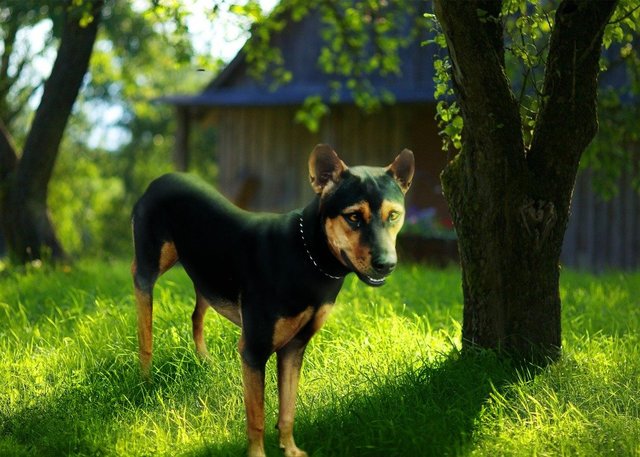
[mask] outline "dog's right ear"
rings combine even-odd
[[[405,195],[411,185],[415,170],[415,161],[413,152],[405,148],[396,158],[392,164],[387,167],[387,173],[391,175],[396,180]]]
[[[340,175],[349,168],[346,165],[338,156],[331,146],[324,144],[317,144],[311,153],[309,159],[309,177],[312,188],[316,194],[321,194],[325,188],[330,183],[337,183],[340,179]]]

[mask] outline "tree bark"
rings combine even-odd
[[[75,7],[72,1],[68,1],[59,49],[50,75],[45,84],[42,98],[37,110],[20,159],[15,161],[13,167],[0,170],[3,178],[3,186],[0,219],[10,255],[17,261],[22,262],[42,258],[47,250],[55,259],[65,257],[65,252],[55,233],[47,208],[47,196],[48,186],[64,131],[74,103],[87,70],[100,19],[103,0],[95,0]],[[3,163],[10,163],[7,145],[11,144],[5,131],[0,141]],[[13,156],[18,158],[14,149]]]
[[[580,155],[594,136],[597,126],[595,107],[599,56],[604,28],[615,6],[615,1],[563,1],[556,12],[556,20],[550,43],[543,97],[546,101],[539,112],[533,142],[529,151],[524,144],[518,104],[505,73],[503,26],[500,18],[501,2],[488,0],[464,1],[435,0],[435,11],[446,38],[452,65],[452,80],[464,121],[462,149],[441,175],[443,187],[458,234],[464,299],[463,345],[503,350],[513,355],[538,362],[556,358],[560,352],[561,334],[559,283],[559,258],[569,213],[570,200]]]
[[[0,117],[0,228],[4,227],[3,220],[2,203],[7,191],[7,178],[15,169],[18,159],[15,147],[2,119]],[[0,258],[6,254],[6,242],[1,230],[0,231]]]
[[[10,135],[2,119],[0,119],[0,183],[5,184],[7,176],[15,170],[18,160],[16,150]]]

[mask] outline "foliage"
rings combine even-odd
[[[269,15],[264,12],[259,2],[251,0],[244,5],[233,5],[230,10],[237,15],[249,18],[248,24],[251,32],[251,38],[244,47],[251,74],[255,79],[271,80],[270,87],[274,89],[281,84],[285,84],[292,79],[292,73],[285,68],[283,55],[279,48],[271,46],[271,36],[283,30],[286,24],[285,18],[280,14]]]
[[[0,28],[0,116],[9,130],[14,131],[14,138],[20,146],[27,132],[26,128],[30,105],[42,88],[44,77],[33,68],[34,64],[42,65],[51,48],[55,46],[59,38],[59,25],[62,14],[62,3],[54,0],[43,1],[35,0],[9,0],[0,4],[0,19],[4,25]],[[30,43],[26,38],[38,28],[44,43]]]
[[[410,0],[389,2],[338,0],[286,0],[279,3],[271,14],[267,16],[261,10],[254,13],[255,21],[251,26],[251,37],[244,49],[255,76],[271,82],[272,89],[288,82],[294,77],[287,68],[279,49],[272,47],[271,43],[275,34],[282,30],[287,21],[298,22],[312,11],[317,11],[321,15],[323,44],[318,60],[318,66],[321,71],[330,76],[331,102],[335,102],[348,94],[363,111],[370,112],[380,109],[383,103],[393,103],[393,95],[389,91],[377,89],[373,82],[375,78],[400,74],[399,51],[408,46],[418,38],[424,29],[424,20],[420,14],[423,3]],[[327,102],[316,96],[310,96],[296,116],[296,121],[302,123],[311,131],[318,131],[321,118],[329,112]],[[253,2],[249,2],[252,10],[260,7]]]
[[[605,31],[601,78],[606,80],[610,73],[614,80],[613,87],[602,87],[599,106],[601,126],[599,135],[584,155],[583,165],[595,169],[599,178],[597,184],[602,193],[609,196],[615,191],[616,180],[622,170],[628,169],[637,171],[636,164],[640,153],[636,123],[639,116],[637,99],[640,94],[640,7],[635,0],[622,0]],[[530,145],[538,111],[544,99],[542,85],[548,53],[550,35],[554,25],[554,13],[560,2],[556,0],[547,2],[539,2],[528,0],[504,0],[500,17],[492,17],[485,11],[480,9],[476,12],[482,21],[499,21],[503,22],[506,37],[505,52],[506,69],[514,94],[519,104],[525,145]],[[439,101],[437,105],[437,117],[443,139],[443,149],[460,149],[463,123],[458,107],[452,99],[453,93],[450,76],[451,62],[445,53],[436,56],[434,81],[436,87],[434,97]],[[435,15],[426,14],[430,30],[436,35],[431,41],[446,50],[446,44]],[[636,179],[636,187],[640,190],[640,179]]]
[[[141,136],[170,133],[172,113],[169,105],[153,102],[157,97],[189,91],[201,86],[209,76],[220,68],[220,62],[215,60],[206,61],[194,49],[185,21],[186,11],[177,5],[170,9],[171,2],[159,4],[156,8],[152,2],[114,2],[106,14],[103,28],[93,53],[90,70],[90,80],[83,94],[79,111],[104,113],[107,109],[118,112],[120,127],[124,130],[123,134],[134,142]],[[110,149],[114,149],[109,143],[100,145]],[[91,119],[94,123],[101,119]],[[197,72],[196,68],[206,71]]]
[[[112,252],[124,252],[124,248],[130,248],[130,226],[119,221],[128,221],[128,211],[123,207],[124,193],[123,182],[113,174],[113,164],[104,153],[96,152],[88,153],[79,149],[67,148],[60,157],[49,195],[51,209],[56,225],[57,231],[69,252],[87,254],[103,251]]]
[[[354,278],[349,278],[330,318],[308,348],[300,388],[296,426],[298,443],[316,456],[501,455],[635,455],[640,446],[640,346],[636,330],[640,325],[640,276],[611,274],[598,277],[570,272],[563,274],[564,358],[546,369],[519,368],[489,352],[460,353],[460,316],[462,303],[458,270],[439,271],[406,265],[399,268],[382,289],[366,288]],[[5,271],[0,277],[0,377],[0,455],[199,455],[234,456],[244,453],[245,429],[239,356],[235,345],[240,331],[212,312],[207,316],[205,334],[212,358],[209,364],[198,360],[192,347],[189,315],[193,306],[193,288],[183,272],[175,268],[160,280],[156,293],[155,322],[154,385],[144,386],[138,375],[135,307],[131,292],[128,261],[85,260],[73,268],[52,269],[29,265],[22,274]],[[267,372],[267,453],[279,456],[274,426],[277,416],[275,365],[271,360]]]
[[[382,102],[394,100],[392,94],[378,91],[371,82],[377,76],[383,77],[400,74],[400,63],[399,50],[408,46],[417,38],[423,26],[418,10],[419,3],[408,1],[385,2],[369,1],[354,2],[345,0],[334,2],[321,2],[320,7],[323,24],[322,36],[325,43],[320,52],[319,63],[321,69],[333,78],[332,86],[336,95],[345,88],[352,93],[357,106],[368,112],[378,109]]]
[[[320,96],[310,96],[305,99],[302,109],[301,109],[296,112],[295,121],[304,125],[312,132],[317,132],[320,127],[320,121],[325,115],[329,113],[329,109]]]
[[[462,146],[462,139],[461,135],[463,123],[459,108],[455,100],[453,100],[454,92],[451,82],[450,74],[452,69],[450,60],[444,51],[447,47],[445,38],[434,13],[424,13],[427,20],[427,27],[432,37],[423,43],[424,45],[432,43],[437,45],[440,49],[440,53],[434,56],[434,99],[438,101],[436,105],[436,120],[440,129],[439,133],[442,138],[442,147],[443,151],[448,151],[452,149],[460,150]]]

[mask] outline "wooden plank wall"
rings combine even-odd
[[[364,164],[382,166],[388,165],[403,148],[408,147],[414,150],[418,167],[414,188],[409,195],[410,203],[420,207],[432,206],[446,213],[446,205],[440,191],[438,176],[447,159],[440,149],[440,141],[433,121],[434,107],[422,105],[397,105],[386,107],[373,115],[362,114],[354,105],[331,106],[331,114],[324,119],[318,133],[312,133],[293,120],[298,107],[293,106],[220,108],[211,112],[206,120],[216,126],[218,143],[215,150],[219,165],[218,187],[228,197],[236,202],[248,180],[254,179],[258,186],[246,206],[252,210],[285,211],[305,204],[313,197],[308,181],[307,157],[314,146],[321,142],[331,144],[348,165]]]
[[[254,186],[246,205],[249,209],[256,210],[281,211],[294,208],[311,197],[311,192],[307,176],[307,160],[309,152],[320,139],[292,121],[295,111],[294,107],[246,107],[228,108],[215,113],[211,120],[217,128],[217,144],[215,150],[219,166],[218,187],[230,199],[235,201],[248,181],[254,181]]]
[[[607,202],[595,193],[592,184],[592,174],[588,169],[579,173],[573,195],[571,215],[565,236],[561,261],[565,266],[597,272],[613,269],[634,270],[640,268],[640,195],[631,187],[631,172],[624,172],[619,181],[619,193]]]

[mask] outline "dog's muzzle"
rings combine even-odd
[[[395,262],[388,262],[383,265],[378,263],[379,269],[374,264],[372,266],[376,272],[374,276],[360,272],[353,264],[342,249],[341,254],[342,259],[349,269],[355,273],[361,281],[370,286],[377,287],[381,286],[386,283],[386,278],[395,267]]]

